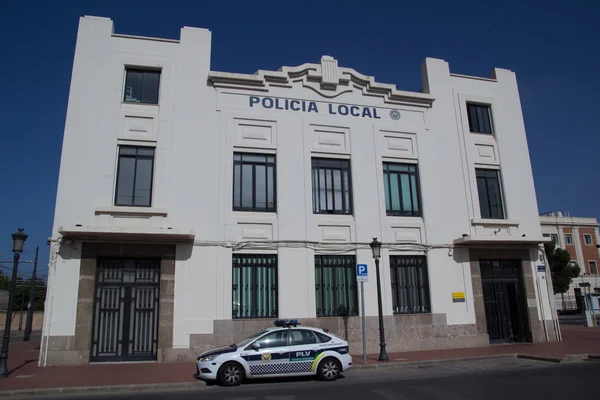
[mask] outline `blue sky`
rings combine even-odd
[[[145,0],[141,1],[25,1],[5,2],[0,13],[0,32],[3,61],[0,65],[0,113],[2,192],[0,199],[0,259],[12,258],[10,233],[22,226],[29,235],[23,259],[33,259],[36,244],[40,245],[40,271],[46,274],[49,248],[45,240],[51,233],[60,155],[78,20],[83,14],[113,18],[116,33],[178,39],[180,29],[183,25],[207,28],[213,32],[211,70],[252,73],[259,69],[277,69],[282,65],[299,65],[306,62],[318,62],[321,55],[335,56],[341,65],[375,77],[377,81],[396,84],[402,90],[421,89],[420,64],[425,57],[445,58],[454,73],[488,76],[493,67],[509,68],[517,73],[540,212],[566,209],[573,215],[600,218],[600,137],[598,130],[600,75],[597,68],[600,63],[598,18],[600,14],[600,3],[593,1],[431,1],[291,2]],[[23,265],[23,272],[31,271],[30,265]]]

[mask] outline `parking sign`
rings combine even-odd
[[[368,268],[367,264],[357,264],[356,267],[356,271],[357,281],[360,282],[368,282]]]

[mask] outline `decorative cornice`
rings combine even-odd
[[[365,96],[378,97],[383,98],[385,103],[426,107],[430,107],[435,99],[432,95],[422,93],[397,90],[395,85],[376,82],[374,77],[361,74],[350,68],[339,67],[337,61],[331,56],[322,56],[320,64],[306,63],[296,67],[283,66],[277,71],[258,70],[253,74],[242,74],[210,71],[208,79],[216,88],[232,88],[248,90],[268,91],[270,87],[284,87],[291,88],[298,83],[326,98],[334,98],[357,89]]]

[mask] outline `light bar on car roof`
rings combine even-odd
[[[274,323],[275,326],[282,327],[296,326],[302,324],[296,319],[279,319],[281,320],[276,320]]]

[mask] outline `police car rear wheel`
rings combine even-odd
[[[332,358],[326,358],[319,364],[318,371],[318,377],[322,380],[328,381],[332,381],[336,379],[339,375],[341,371],[341,367],[339,363],[336,359]]]
[[[244,371],[241,365],[235,362],[230,362],[223,365],[220,369],[218,374],[218,378],[220,383],[225,386],[237,386],[241,384],[244,379]]]

